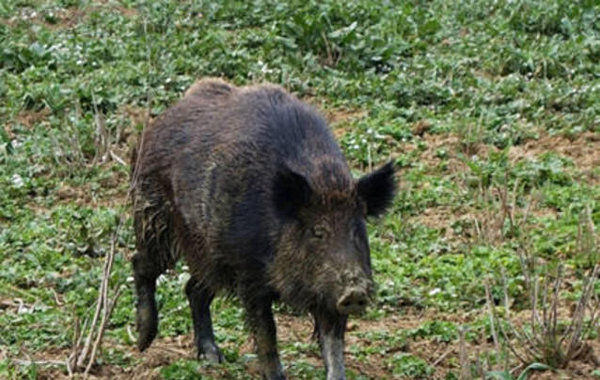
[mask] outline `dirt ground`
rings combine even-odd
[[[105,340],[104,347],[115,347],[127,352],[136,364],[125,368],[114,365],[105,365],[94,368],[89,379],[161,379],[160,368],[182,358],[193,359],[195,354],[191,334],[172,338],[157,339],[147,352],[139,353],[134,346],[119,346],[109,340]],[[597,134],[586,133],[572,139],[561,136],[542,135],[536,140],[530,140],[521,145],[511,147],[508,154],[512,162],[535,157],[542,153],[553,152],[572,160],[576,168],[594,184],[600,183],[597,170],[600,165],[600,139]],[[405,315],[391,317],[377,321],[353,320],[349,325],[346,348],[355,345],[363,347],[378,345],[377,341],[361,340],[359,332],[374,331],[389,333],[418,327],[425,321],[451,321],[459,324],[471,321],[476,317],[471,314],[442,314],[430,312],[407,311]],[[450,372],[458,373],[465,363],[460,361],[460,342],[440,343],[424,339],[410,341],[404,346],[398,348],[398,352],[406,352],[422,359],[436,370],[431,378],[442,379]],[[600,368],[600,339],[587,342],[588,346],[582,355],[570,363],[567,368],[553,372],[533,373],[528,379],[535,380],[562,379],[567,380],[591,380],[599,378],[592,373]],[[421,150],[418,158],[434,169],[442,161],[436,153],[441,147],[451,152],[460,149],[460,137],[454,134],[445,135],[429,134],[426,127],[420,124],[414,127],[421,133],[427,149]],[[309,318],[278,314],[277,320],[280,347],[296,342],[309,343],[312,338],[313,326]],[[348,350],[345,355],[347,367],[370,379],[392,378],[392,372],[386,363],[386,358],[395,353],[389,351],[384,354],[372,353],[367,357],[368,367]],[[125,201],[126,194],[95,197],[89,189],[84,186],[76,189],[66,185],[58,192],[59,202],[73,202],[84,205],[118,205]],[[408,223],[420,223],[431,228],[440,229],[462,218],[469,217],[461,210],[439,207],[427,209]],[[70,354],[69,350],[52,350],[26,360],[40,361],[39,379],[67,379],[64,365],[46,365],[54,363],[64,363],[66,357]],[[365,116],[365,111],[343,109],[325,114],[332,127],[337,138],[342,137],[349,123]],[[465,349],[470,365],[475,365],[474,358],[495,350],[491,341],[465,342]],[[201,374],[226,379],[235,378],[226,369],[208,365],[202,367]],[[27,126],[48,116],[44,110],[35,113],[19,115],[18,119],[21,124]],[[322,361],[317,351],[310,351],[301,359],[317,367],[322,367]],[[456,173],[465,170],[464,164],[456,158],[451,157],[448,164],[449,170]],[[245,365],[248,373],[259,375],[256,360],[250,360]],[[249,339],[240,350],[241,355],[254,353],[253,342]],[[400,151],[409,152],[418,150],[413,142],[400,144]],[[282,359],[284,365],[298,358],[283,354]],[[477,148],[480,155],[494,148],[482,145]],[[138,112],[130,111],[130,117],[144,119]],[[125,181],[121,174],[116,174],[115,182]],[[552,214],[553,210],[537,210],[535,212]],[[0,359],[6,355],[0,348]]]
[[[422,339],[411,340],[393,352],[389,351],[384,354],[369,354],[367,358],[368,366],[347,350],[351,346],[378,346],[385,342],[360,339],[360,332],[381,332],[383,336],[391,335],[400,330],[415,329],[425,321],[450,321],[456,323],[469,323],[475,315],[457,314],[441,314],[424,311],[422,312],[410,312],[406,315],[390,317],[379,321],[354,320],[349,323],[346,344],[346,366],[355,372],[370,379],[393,379],[392,371],[385,360],[397,352],[410,354],[425,360],[427,364],[436,368],[430,379],[444,379],[449,372],[459,373],[462,366],[459,341],[448,343]],[[127,352],[136,364],[125,368],[115,365],[105,365],[94,368],[88,379],[107,379],[124,380],[161,379],[160,368],[181,359],[195,359],[195,353],[191,334],[182,336],[157,339],[146,352],[140,354],[134,346],[120,346],[106,338],[104,348],[117,348]],[[587,341],[587,346],[583,353],[569,364],[567,368],[558,371],[534,372],[528,379],[533,380],[594,380],[599,378],[592,373],[599,367],[600,340]],[[296,343],[311,343],[313,328],[312,322],[306,317],[299,317],[279,313],[276,317],[278,329],[278,338],[280,346]],[[474,359],[495,351],[492,341],[479,341],[465,342],[465,349],[469,366],[482,365]],[[46,366],[42,365],[39,372],[39,379],[68,379],[64,365]],[[28,360],[35,360],[41,363],[63,362],[69,354],[68,350],[54,350]],[[230,373],[224,368],[208,364],[200,367],[200,374],[225,379],[235,379],[235,375]],[[310,350],[300,359],[318,368],[324,366],[318,352]],[[260,376],[257,359],[251,359],[244,364],[248,374]],[[252,340],[248,339],[240,349],[240,358],[255,351]],[[290,356],[282,353],[282,361],[284,365],[298,359],[298,355]],[[221,348],[227,348],[227,344],[223,344]]]

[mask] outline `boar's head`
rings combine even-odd
[[[281,221],[276,255],[270,271],[272,284],[286,302],[300,309],[325,309],[344,314],[362,313],[373,296],[374,288],[366,223],[366,217],[381,215],[391,203],[395,192],[394,171],[392,162],[356,181],[352,179],[345,165],[328,163],[313,169],[307,175],[286,166],[275,175],[273,190],[274,205]]]

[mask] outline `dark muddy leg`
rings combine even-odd
[[[313,313],[315,318],[316,330],[318,336],[322,354],[325,364],[327,372],[326,380],[345,380],[344,357],[343,358],[344,342],[344,337],[346,326],[347,316],[336,313],[329,313],[318,311]]]
[[[246,309],[248,325],[256,340],[258,357],[263,374],[263,380],[284,380],[285,376],[280,362],[277,349],[276,332],[276,327],[271,307],[272,301],[270,297],[261,299],[243,300]]]
[[[157,333],[158,329],[158,313],[155,299],[156,283],[156,279],[160,276],[161,272],[159,265],[146,255],[144,251],[139,251],[132,259],[135,282],[136,293],[138,298],[137,303],[137,318],[136,318],[138,334],[138,340],[137,344],[140,351],[144,351],[151,344]]]
[[[186,288],[186,293],[191,309],[194,328],[195,341],[197,352],[199,358],[205,358],[209,361],[215,363],[219,363],[223,361],[223,357],[221,352],[214,340],[214,336],[210,311],[210,306],[215,294],[193,278],[188,281]]]

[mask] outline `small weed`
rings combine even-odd
[[[486,379],[493,380],[527,380],[530,373],[534,371],[544,371],[551,370],[551,367],[541,363],[532,363],[523,370],[520,373],[518,377],[512,376],[514,375],[507,371],[494,371],[488,372],[485,376]]]
[[[409,354],[398,354],[387,360],[392,369],[392,374],[397,377],[404,378],[420,379],[430,377],[433,373],[433,368],[428,365],[424,360]]]

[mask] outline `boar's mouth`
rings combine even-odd
[[[271,284],[284,302],[297,311],[324,310],[334,311],[343,314],[349,314],[358,315],[364,313],[366,309],[374,301],[375,287],[373,280],[365,275],[358,278],[354,278],[350,281],[342,281],[341,276],[328,273],[313,273],[312,280],[297,274],[282,275],[272,277]]]

